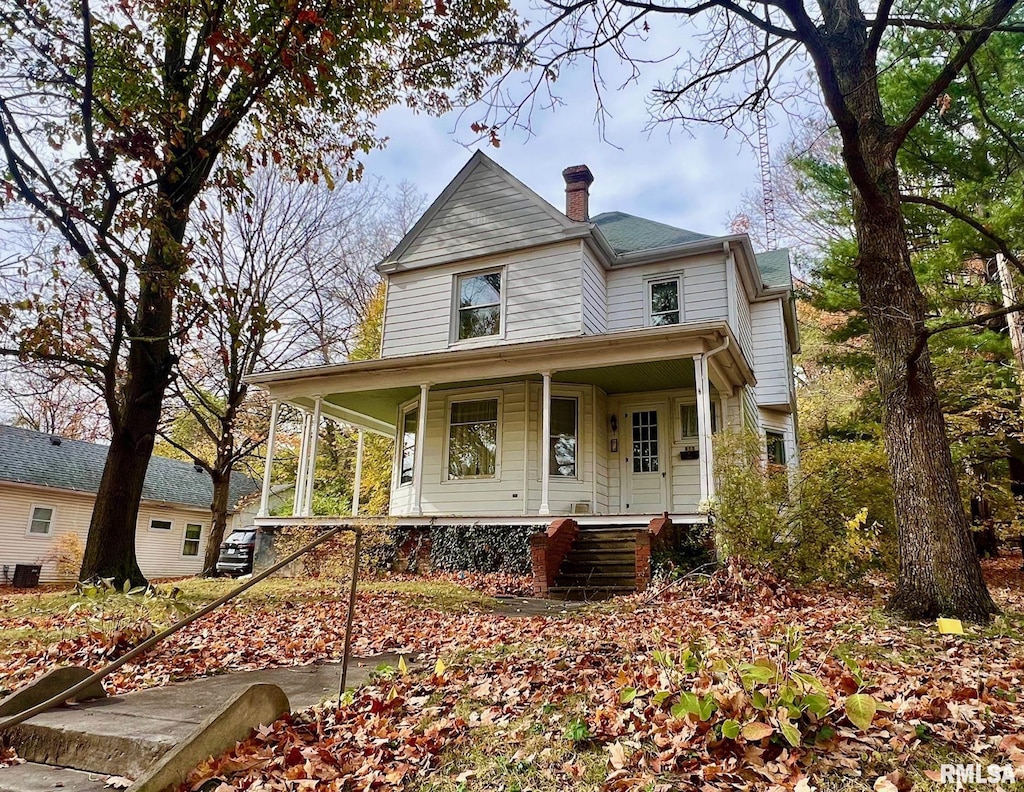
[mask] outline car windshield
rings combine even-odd
[[[255,530],[238,530],[233,532],[226,540],[227,543],[236,544],[248,544],[253,542],[255,538]]]

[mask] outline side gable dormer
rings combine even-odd
[[[413,269],[491,255],[562,240],[580,227],[484,154],[478,150],[387,258],[377,268],[384,273]]]

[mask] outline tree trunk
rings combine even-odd
[[[134,328],[124,330],[131,336],[118,407],[111,416],[113,433],[92,516],[79,579],[112,578],[119,587],[129,580],[134,585],[143,585],[147,582],[138,565],[135,544],[139,508],[146,473],[156,437],[164,395],[174,362],[169,345],[173,318],[173,297],[185,266],[185,258],[181,247],[187,219],[187,204],[174,206],[166,197],[173,188],[169,183],[160,190],[151,227],[149,245],[143,267],[139,272],[139,299]]]
[[[887,608],[910,618],[932,618],[945,614],[982,622],[997,611],[985,585],[961,499],[927,345],[921,338],[925,327],[925,301],[912,270],[899,198],[898,175],[890,146],[879,140],[860,149],[877,188],[868,200],[861,191],[854,190],[854,208],[859,250],[858,265],[860,297],[870,323],[883,410],[884,437],[895,496],[899,554],[898,583]]]
[[[219,471],[212,474],[213,482],[213,499],[211,505],[211,528],[206,547],[204,566],[202,574],[206,576],[212,576],[216,574],[216,564],[219,556],[220,546],[224,539],[228,518],[229,497],[231,480],[231,472],[229,467],[227,474]]]
[[[842,153],[851,181],[858,254],[856,265],[861,303],[867,316],[875,352],[877,378],[883,403],[883,428],[895,502],[899,556],[897,587],[888,604],[889,610],[911,618],[932,618],[943,614],[984,622],[997,609],[985,585],[960,495],[925,336],[925,300],[912,269],[900,196],[896,157],[900,143],[896,129],[887,124],[879,95],[877,57],[869,41],[863,10],[857,0],[821,0],[824,25],[804,33],[816,44],[811,50],[829,108],[843,141]],[[793,16],[806,28],[809,21],[797,14]]]

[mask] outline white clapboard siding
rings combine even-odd
[[[753,334],[751,308],[746,293],[741,284],[737,283],[737,287],[735,303],[736,307],[735,318],[735,327],[732,328],[739,344],[748,361],[753,359]]]
[[[600,513],[610,513],[617,510],[617,506],[613,509],[610,499],[609,465],[610,449],[610,430],[607,397],[602,389],[594,387],[595,460],[595,512]]]
[[[4,549],[0,552],[0,564],[7,566],[12,576],[15,564],[42,564],[40,582],[74,581],[78,574],[60,577],[53,557],[63,534],[75,534],[84,550],[94,502],[93,494],[0,483],[0,540]],[[210,511],[175,506],[167,508],[144,502],[140,509],[136,539],[136,551],[141,571],[149,578],[185,576],[201,573],[210,521]],[[50,535],[45,536],[29,535],[27,530],[32,510],[36,505],[55,509]],[[201,524],[202,529],[198,556],[183,556],[185,523]],[[150,530],[151,519],[171,520],[171,531]]]
[[[582,293],[582,317],[583,333],[588,334],[600,334],[607,331],[607,289],[604,271],[584,244],[582,255],[582,281],[581,285]]]
[[[455,278],[460,274],[501,267],[505,268],[505,312],[503,333],[492,341],[497,344],[519,342],[544,338],[580,335],[580,243],[564,242],[556,245],[517,251],[508,255],[393,274],[389,277],[383,339],[383,356],[387,357],[443,351],[449,348],[452,321]]]
[[[714,320],[728,320],[728,288],[724,255],[717,253],[607,271],[607,330],[612,331],[643,327],[646,296],[645,279],[664,274],[682,273],[683,285],[683,322],[700,322]]]
[[[751,304],[753,345],[752,364],[757,381],[756,396],[758,405],[789,405],[793,364],[787,350],[781,299]]]
[[[399,259],[403,268],[417,268],[445,262],[468,255],[485,255],[517,246],[534,245],[559,239],[562,227],[538,201],[536,197],[515,186],[486,164],[481,163],[439,209]]]

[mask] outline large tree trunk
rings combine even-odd
[[[893,485],[898,530],[899,568],[897,587],[889,602],[889,609],[912,618],[933,618],[940,615],[953,615],[975,620],[985,620],[997,610],[984,583],[959,491],[927,346],[919,342],[924,325],[924,299],[912,274],[898,197],[887,206],[869,205],[861,199],[855,200],[860,251],[859,284],[862,303],[869,317],[883,408],[884,437]]]
[[[135,324],[134,337],[130,339],[124,379],[117,407],[111,415],[113,434],[93,512],[79,579],[112,578],[119,587],[126,581],[142,586],[147,582],[138,565],[135,546],[137,520],[144,482],[158,427],[164,395],[174,362],[169,345],[173,318],[173,298],[185,264],[181,243],[184,237],[188,204],[174,206],[162,196],[170,195],[171,184],[161,191],[151,228],[149,244],[143,270],[139,272],[140,290]]]
[[[204,564],[203,575],[211,576],[216,574],[216,566],[227,525],[231,476],[230,467],[225,475],[218,466],[217,471],[212,474],[213,482],[213,499],[211,505],[211,529],[207,542]]]
[[[820,4],[825,25],[806,35],[821,42],[821,49],[811,49],[829,107],[843,140],[843,155],[851,181],[858,256],[856,264],[861,302],[870,326],[883,409],[884,436],[895,499],[899,554],[898,584],[888,604],[891,611],[916,619],[947,615],[983,621],[997,611],[985,585],[961,499],[935,383],[925,332],[925,300],[913,273],[901,205],[896,157],[900,142],[897,131],[886,122],[879,94],[877,56],[870,45],[863,11],[856,0],[824,0]]]

